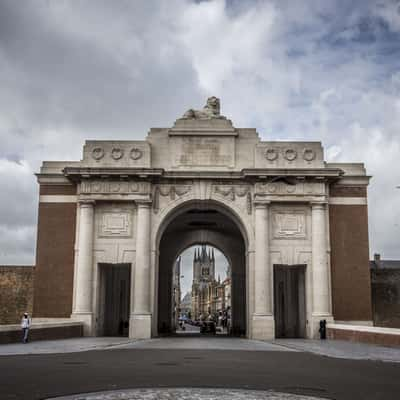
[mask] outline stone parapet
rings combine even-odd
[[[328,339],[343,340],[388,346],[400,346],[400,329],[364,326],[337,324],[327,324],[327,335]]]
[[[33,319],[29,334],[29,341],[63,339],[75,337],[83,337],[83,323],[60,318],[62,319],[51,319],[47,320],[41,319]],[[0,344],[21,342],[22,338],[21,328],[19,324],[13,324],[11,325],[0,325]]]

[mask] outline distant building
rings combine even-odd
[[[187,292],[181,301],[180,306],[182,316],[183,315],[189,316],[189,312],[190,314],[190,319],[191,317],[191,312],[192,298],[192,294],[191,292]]]
[[[178,319],[180,314],[181,304],[180,276],[181,270],[181,257],[178,257],[178,258],[175,263],[173,271],[173,292],[172,311],[173,327],[177,328],[176,327],[178,323]]]
[[[199,319],[210,315],[214,316],[228,307],[230,307],[230,292],[231,280],[229,275],[222,283],[219,276],[217,281],[215,278],[215,259],[214,250],[207,249],[206,245],[202,245],[200,249],[195,250],[193,262],[193,277],[191,301],[191,313],[193,319]],[[228,297],[225,293],[229,293]],[[231,270],[228,267],[228,272]]]

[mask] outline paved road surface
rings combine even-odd
[[[400,391],[400,363],[363,360],[353,360],[327,357],[302,351],[291,351],[281,344],[246,341],[242,344],[240,339],[212,338],[208,343],[201,343],[200,338],[192,338],[193,343],[187,342],[190,338],[171,338],[162,340],[116,343],[109,342],[102,350],[98,345],[96,351],[82,351],[73,353],[9,355],[0,356],[0,400],[21,399],[40,399],[57,396],[117,389],[176,387],[203,387],[241,389],[271,390],[334,399],[394,399],[398,400]],[[237,343],[236,350],[232,350],[232,343]],[[81,346],[85,339],[80,339]],[[187,343],[182,344],[182,339]]]

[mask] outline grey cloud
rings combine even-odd
[[[400,257],[396,239],[400,230],[390,222],[394,210],[400,209],[392,186],[400,184],[400,174],[394,155],[386,156],[387,150],[397,144],[400,127],[398,65],[400,21],[394,1],[284,1],[196,2],[180,0],[136,2],[128,1],[4,1],[0,1],[0,166],[0,185],[5,189],[0,198],[0,229],[6,229],[24,251],[33,255],[37,202],[37,189],[33,173],[44,159],[80,159],[84,139],[143,139],[151,126],[168,126],[189,107],[202,105],[207,94],[215,94],[221,98],[223,112],[238,126],[256,127],[263,139],[322,140],[326,149],[338,148],[332,155],[332,160],[365,161],[368,172],[374,175],[370,188],[370,217],[371,249],[393,257]],[[20,256],[10,243],[2,241],[0,249],[15,256],[0,257],[0,261],[20,263]],[[359,40],[362,29],[369,34],[373,32],[373,40]],[[14,168],[11,162],[22,163],[26,168]],[[385,199],[391,199],[391,208],[385,207]],[[206,11],[208,16],[202,19],[198,16]],[[378,142],[374,132],[380,132]]]

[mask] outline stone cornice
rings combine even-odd
[[[243,169],[242,173],[244,177],[254,177],[263,178],[281,176],[301,177],[302,178],[310,177],[323,180],[328,179],[337,179],[342,177],[344,173],[342,169],[336,168],[308,168],[310,169],[298,168],[289,169],[285,168],[273,168],[269,169]]]
[[[164,171],[163,169],[145,168],[101,168],[79,167],[66,167],[63,171],[64,176],[73,181],[79,181],[83,178],[100,177],[104,178],[115,177],[126,178],[130,177],[147,178],[157,176],[162,176]]]
[[[349,186],[367,186],[372,176],[366,175],[344,175],[341,179],[336,182],[336,185]]]
[[[154,177],[175,178],[204,179],[227,178],[231,179],[255,178],[259,177],[261,178],[282,176],[301,177],[309,177],[325,179],[326,178],[340,178],[343,174],[343,170],[336,168],[306,169],[297,168],[289,169],[276,168],[266,169],[244,169],[240,171],[207,170],[189,171],[191,170],[167,171],[161,168],[104,168],[82,167],[66,167],[63,171],[63,175],[73,180],[94,176],[108,177],[109,176],[121,176]]]
[[[36,173],[35,175],[39,184],[52,185],[73,185],[70,180],[63,175],[62,174],[52,173]]]

